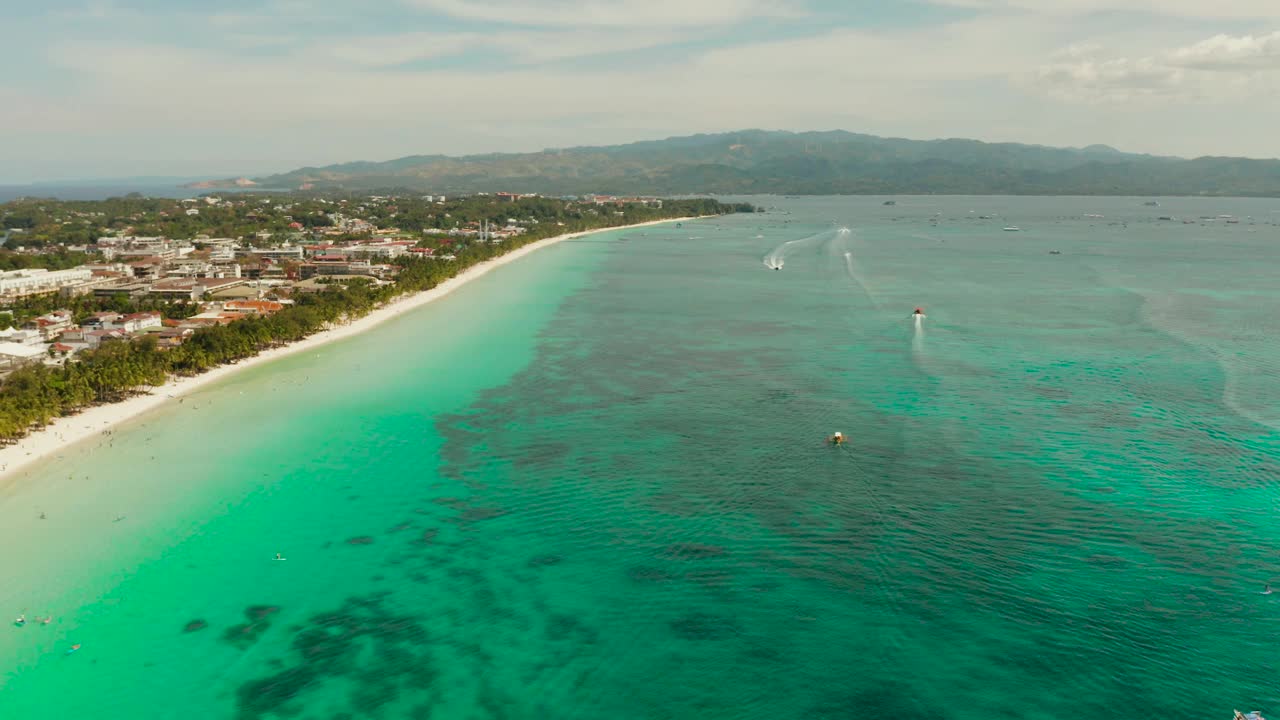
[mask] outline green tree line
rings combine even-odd
[[[77,359],[58,366],[28,365],[11,372],[0,384],[0,442],[12,442],[61,416],[69,415],[95,404],[117,401],[164,382],[169,375],[194,375],[220,365],[251,357],[265,350],[300,340],[333,324],[358,318],[402,295],[427,290],[469,268],[540,239],[559,234],[680,216],[725,214],[739,208],[707,199],[668,201],[662,210],[647,208],[606,209],[561,225],[539,225],[528,233],[501,243],[461,242],[451,247],[455,260],[401,259],[396,283],[378,286],[362,279],[347,280],[318,293],[297,296],[296,303],[270,316],[246,318],[228,325],[200,328],[178,348],[161,349],[153,336],[129,342],[107,342],[97,349],[82,352]],[[184,305],[183,313],[194,308]]]

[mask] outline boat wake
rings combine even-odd
[[[831,242],[832,255],[842,260],[844,273],[847,279],[853,283],[870,302],[874,308],[879,308],[880,304],[857,259],[854,244],[856,237],[851,229],[846,227],[837,230]]]
[[[762,258],[762,262],[766,268],[773,270],[780,270],[784,266],[788,256],[794,256],[797,252],[811,248],[819,248],[829,243],[842,231],[848,233],[847,229],[825,231],[799,239],[785,242],[776,247]]]

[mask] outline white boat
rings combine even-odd
[[[1266,720],[1261,716],[1260,711],[1251,711],[1248,713],[1241,713],[1239,710],[1234,711],[1234,716],[1233,720]]]
[[[1003,231],[1008,232],[1017,232],[1021,230],[1021,228],[1014,226],[1008,226],[1003,228]]]

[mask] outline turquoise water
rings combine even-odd
[[[1134,199],[903,198],[892,208],[873,198],[769,199],[781,212],[613,233],[539,252],[360,338],[242,373],[0,489],[0,610],[55,615],[54,623],[0,631],[0,718],[891,718],[1110,718],[1126,712],[1165,718],[1225,717],[1232,707],[1280,711],[1274,652],[1280,596],[1258,592],[1280,577],[1274,516],[1280,467],[1276,263],[1280,202],[1174,198],[1153,209]],[[1155,216],[1238,215],[1239,224],[1154,220]],[[852,441],[839,449],[822,443],[836,429]],[[906,317],[919,304],[928,314],[918,330]]]

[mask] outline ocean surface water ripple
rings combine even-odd
[[[1215,718],[1235,708],[1279,712],[1280,596],[1259,592],[1279,579],[1280,383],[1280,287],[1275,282],[1276,200],[1166,199],[1157,213],[1134,198],[929,198],[761,198],[778,210],[600,236],[550,247],[357,338],[241,372],[0,486],[0,611],[53,620],[0,629],[0,718],[354,719],[359,718],[950,718]],[[1240,224],[1160,222],[1154,215],[1229,215]],[[823,442],[836,429],[850,438],[842,447]]]

